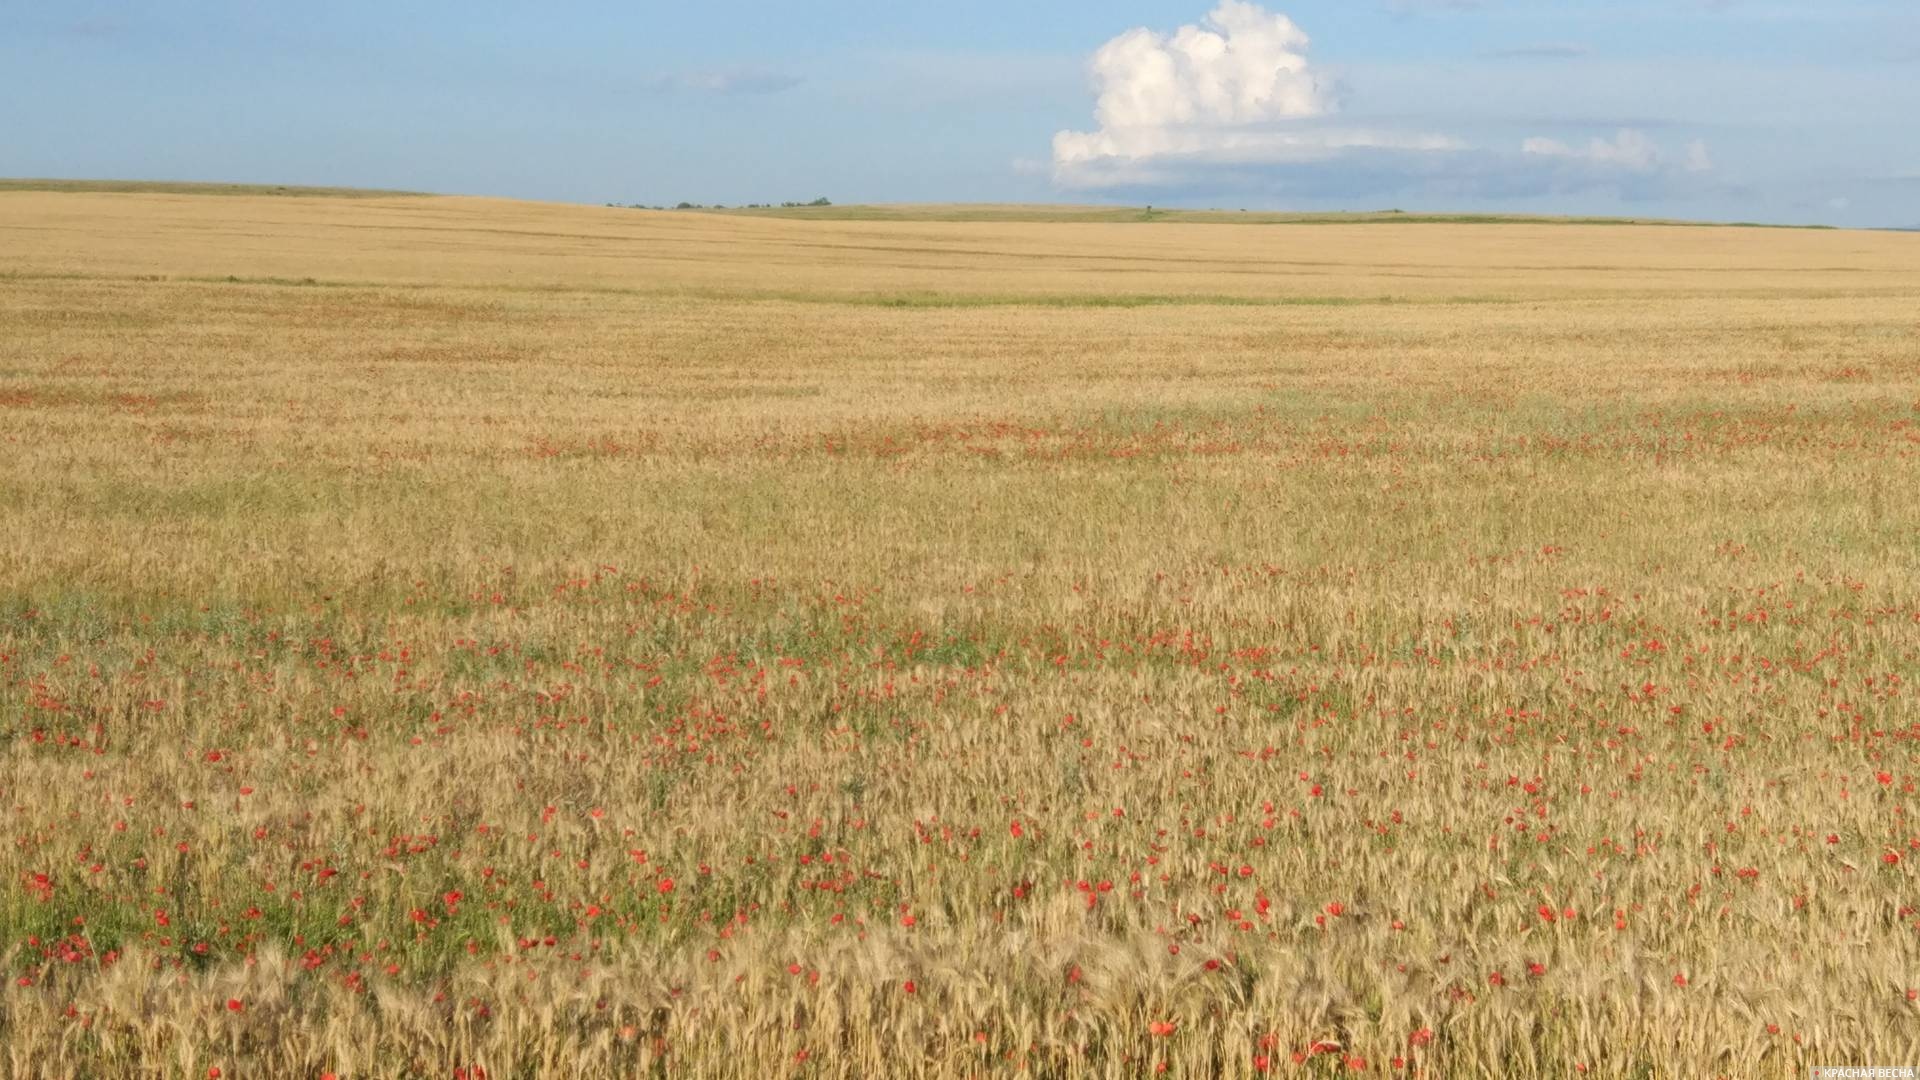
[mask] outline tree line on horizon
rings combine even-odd
[[[609,202],[604,205],[610,208],[619,208],[657,210],[699,210],[703,209],[722,210],[731,209],[727,205],[718,203],[712,204],[704,204],[682,201],[672,206],[637,203],[623,204],[615,202]],[[787,201],[778,204],[766,203],[754,203],[742,204],[738,209],[769,209],[778,208],[787,209],[829,207],[833,205],[831,200],[823,196],[807,202]]]

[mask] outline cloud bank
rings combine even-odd
[[[1096,95],[1094,131],[1061,131],[1053,137],[1052,172],[1055,185],[1068,190],[1206,195],[1261,193],[1321,197],[1412,190],[1455,196],[1514,197],[1607,187],[1630,199],[1676,194],[1713,167],[1706,147],[1697,141],[1674,156],[1636,129],[1578,146],[1543,136],[1528,137],[1517,147],[1482,147],[1446,133],[1373,128],[1340,124],[1334,83],[1309,60],[1310,37],[1291,19],[1246,0],[1223,0],[1200,21],[1166,34],[1139,27],[1109,40],[1093,55],[1089,68]]]
[[[1670,166],[1666,153],[1642,132],[1623,128],[1612,140],[1593,138],[1584,148],[1577,148],[1551,138],[1533,137],[1523,141],[1522,150],[1525,155],[1590,163],[1642,173],[1659,171]],[[1703,142],[1695,139],[1687,148],[1678,166],[1687,173],[1704,173],[1712,170],[1711,156]]]

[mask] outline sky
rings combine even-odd
[[[1920,226],[1920,0],[1059,0],[943,5],[902,0],[508,3],[488,0],[274,4],[258,0],[0,0],[0,176],[196,180],[382,187],[594,203],[903,202],[1061,202],[1299,210],[1380,209],[1589,213],[1866,226]]]

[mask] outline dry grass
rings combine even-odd
[[[200,182],[188,181],[23,178],[0,178],[0,195],[27,192],[62,193],[198,195],[217,196],[368,198],[390,198],[421,193],[390,190],[292,185]]]
[[[0,1024],[14,1075],[342,1076],[789,1075],[1319,1075],[1530,1076],[1797,1076],[1810,1064],[1920,1062],[1916,671],[1920,638],[1920,243],[1898,235],[1572,226],[1278,226],[800,222],[441,199],[328,199],[0,193],[0,791],[9,842],[0,853]]]

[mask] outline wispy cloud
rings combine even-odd
[[[804,78],[786,73],[757,69],[717,69],[656,75],[643,80],[640,85],[643,90],[654,93],[682,93],[724,96],[763,95],[778,93],[802,85]]]
[[[112,18],[100,16],[81,18],[67,25],[67,32],[70,36],[99,40],[117,38],[125,35],[128,28],[123,22]]]
[[[1094,131],[1060,131],[1053,139],[1053,180],[1062,189],[1194,194],[1259,192],[1302,195],[1380,193],[1409,190],[1481,197],[1515,196],[1607,188],[1627,198],[1649,198],[1681,191],[1713,168],[1707,148],[1697,140],[1675,155],[1635,128],[1575,145],[1542,134],[1512,149],[1483,147],[1444,132],[1340,123],[1334,83],[1309,61],[1310,38],[1292,19],[1243,0],[1224,0],[1199,22],[1168,33],[1136,28],[1111,39],[1095,53],[1089,66],[1097,94]]]
[[[1403,15],[1438,12],[1465,12],[1482,10],[1491,6],[1490,0],[1386,0],[1384,6],[1390,12]]]
[[[1482,54],[1485,58],[1496,59],[1577,59],[1590,55],[1590,50],[1583,46],[1571,44],[1556,44],[1546,43],[1513,47],[1488,51]]]

